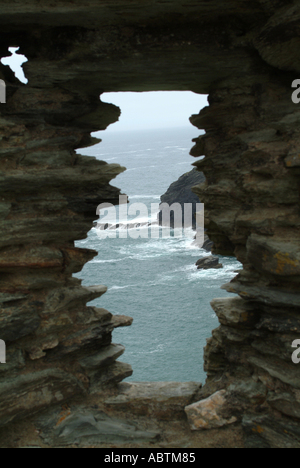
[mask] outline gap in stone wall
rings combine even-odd
[[[8,51],[9,51],[11,55],[2,58],[1,61],[2,64],[10,67],[13,72],[20,82],[27,84],[28,80],[25,75],[24,72],[22,65],[28,61],[28,59],[23,55],[17,53],[19,49],[19,47],[9,47]]]
[[[103,282],[108,288],[108,292],[90,305],[109,309],[113,314],[127,314],[135,319],[130,329],[114,331],[113,341],[125,345],[126,350],[124,360],[132,366],[134,372],[131,381],[205,381],[206,376],[203,369],[203,348],[212,330],[218,326],[218,320],[210,305],[210,301],[216,297],[229,297],[228,293],[220,289],[223,284],[231,280],[240,264],[234,259],[224,258],[224,268],[219,270],[198,271],[195,263],[201,257],[209,257],[210,253],[193,247],[194,231],[185,239],[106,239],[107,232],[102,231],[103,238],[92,229],[87,240],[76,243],[77,247],[90,248],[98,251],[99,255],[85,266],[82,272],[76,276],[83,280],[84,287]],[[117,163],[127,167],[127,171],[118,176],[114,184],[129,196],[130,205],[139,201],[147,205],[160,202],[160,198],[172,183],[185,173],[192,170],[193,158],[189,155],[193,139],[199,136],[200,131],[189,124],[189,115],[198,113],[201,106],[206,105],[206,97],[183,93],[112,93],[101,96],[101,100],[120,106],[122,112],[120,122],[111,126],[107,131],[93,134],[104,141],[98,145],[79,152],[103,160],[110,164]],[[185,128],[176,127],[173,115],[176,110],[184,116]],[[167,125],[168,111],[174,127],[156,129],[155,124]],[[185,113],[180,95],[194,104]],[[167,101],[175,103],[172,113],[167,107]],[[154,109],[153,122],[149,118],[150,109]],[[153,190],[158,179],[164,182]],[[127,111],[126,104],[133,109]],[[117,231],[112,228],[111,235]],[[154,127],[146,129],[146,125]]]

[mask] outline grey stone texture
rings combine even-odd
[[[74,277],[97,252],[73,247],[76,240],[85,239],[95,220],[97,205],[105,202],[117,204],[120,191],[109,183],[126,168],[80,155],[78,150],[96,143],[90,132],[106,129],[120,117],[120,109],[98,98],[102,93],[124,91],[186,90],[209,95],[209,105],[189,120],[196,128],[192,157],[206,156],[193,164],[207,180],[192,190],[205,205],[205,226],[214,254],[236,256],[244,267],[226,288],[235,298],[212,301],[221,325],[208,338],[204,354],[207,382],[196,392],[194,403],[204,401],[221,391],[225,402],[220,410],[223,421],[237,421],[221,428],[229,446],[234,446],[232,432],[238,425],[243,428],[245,447],[293,447],[299,445],[299,368],[292,361],[292,341],[299,338],[300,274],[299,240],[300,106],[293,103],[291,84],[300,74],[299,4],[293,1],[258,0],[254,2],[230,0],[194,1],[103,0],[42,2],[38,0],[2,0],[0,16],[0,57],[7,56],[10,45],[18,45],[29,61],[23,67],[29,84],[22,85],[7,66],[0,64],[0,79],[6,82],[6,104],[0,104],[0,336],[7,343],[7,364],[0,366],[0,424],[16,446],[44,411],[80,399],[86,407],[110,388],[114,397],[119,382],[133,371],[116,360],[122,349],[111,348],[113,328],[131,325],[132,319],[89,306],[89,302],[105,293],[105,286],[86,288]],[[99,420],[87,413],[83,412],[73,417],[71,426],[60,433],[68,445],[74,426],[79,427],[83,437],[100,434]],[[110,433],[113,441],[120,425],[116,422]],[[213,442],[218,446],[220,433],[214,432]],[[122,426],[122,434],[131,433],[134,429]],[[190,432],[183,444],[196,439]],[[206,131],[198,139],[197,129]]]

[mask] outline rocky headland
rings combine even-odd
[[[171,206],[176,203],[180,204],[182,211],[182,227],[184,224],[184,204],[192,204],[192,222],[191,226],[185,226],[196,229],[196,205],[200,203],[199,198],[192,190],[192,188],[205,182],[205,177],[203,173],[199,172],[195,169],[183,175],[176,181],[171,184],[166,193],[161,196],[161,204],[165,203]],[[174,229],[174,213],[172,210],[169,218],[169,210],[167,210],[167,214],[166,218],[168,223],[170,219],[170,227]],[[158,217],[159,225],[163,225],[163,210],[160,210]]]
[[[161,196],[161,204],[166,203],[169,207],[176,203],[177,203],[181,206],[182,214],[181,222],[183,227],[184,223],[185,204],[192,204],[192,223],[190,227],[195,230],[197,229],[196,220],[197,204],[200,203],[199,197],[192,191],[195,187],[205,183],[206,179],[203,173],[193,169],[193,170],[183,175],[176,181],[171,184],[166,193]],[[202,258],[196,262],[197,269],[218,269],[223,267],[219,262],[219,258],[215,256],[211,256]],[[204,239],[204,244],[200,247],[208,252],[212,251],[213,243],[205,232]],[[174,229],[174,213],[172,210],[169,216],[169,210],[167,208],[166,217],[168,223],[170,219],[170,226]],[[159,225],[163,225],[163,209],[159,211],[158,220]]]

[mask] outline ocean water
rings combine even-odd
[[[108,293],[89,304],[108,309],[112,314],[132,316],[134,320],[132,327],[114,330],[113,342],[122,344],[127,348],[120,360],[132,365],[134,373],[127,381],[196,381],[204,383],[206,378],[203,368],[203,349],[213,329],[219,326],[217,318],[210,305],[211,300],[218,297],[229,297],[228,293],[219,287],[232,279],[241,265],[234,257],[220,257],[225,268],[218,270],[198,271],[195,265],[198,258],[211,255],[193,244],[194,232],[188,229],[180,239],[171,230],[171,237],[154,239],[149,236],[136,239],[119,237],[119,231],[100,231],[93,228],[86,239],[76,243],[77,247],[89,248],[99,251],[98,256],[86,265],[82,271],[74,276],[82,279],[85,286],[103,284],[108,287]],[[193,159],[188,153],[193,145],[191,140],[200,134],[192,127],[174,129],[154,130],[143,132],[125,132],[102,134],[102,143],[91,148],[80,150],[81,154],[91,155],[108,162],[119,163],[128,169],[110,184],[120,187],[128,196],[131,203],[142,202],[150,209],[151,204],[158,203],[161,195],[168,189],[169,185],[190,169]],[[140,232],[145,234],[145,226]],[[112,234],[117,238],[107,238]]]

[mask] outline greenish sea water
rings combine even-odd
[[[233,257],[220,257],[225,268],[217,270],[198,271],[195,264],[198,259],[209,254],[193,244],[194,233],[190,230],[181,238],[172,237],[155,239],[147,238],[132,239],[129,236],[125,239],[107,237],[107,231],[98,232],[95,228],[90,231],[87,239],[77,242],[77,246],[96,250],[100,253],[94,260],[88,263],[76,277],[81,278],[84,285],[106,284],[108,292],[103,296],[89,304],[108,309],[112,314],[132,316],[134,320],[132,327],[114,330],[112,342],[123,344],[126,348],[125,354],[119,359],[132,365],[134,373],[128,380],[137,381],[199,381],[204,383],[206,377],[203,367],[203,348],[213,329],[219,326],[217,317],[209,304],[213,298],[230,296],[221,287],[236,275],[235,270],[240,269],[240,263]],[[103,143],[85,150],[81,150],[81,154],[94,156],[109,163],[119,163],[128,169],[110,184],[120,187],[129,196],[130,203],[139,202],[145,203],[150,209],[151,203],[159,203],[160,196],[168,189],[169,185],[186,172],[190,171],[193,158],[188,154],[193,144],[190,140],[198,136],[197,130],[191,127],[142,132],[103,134]]]

